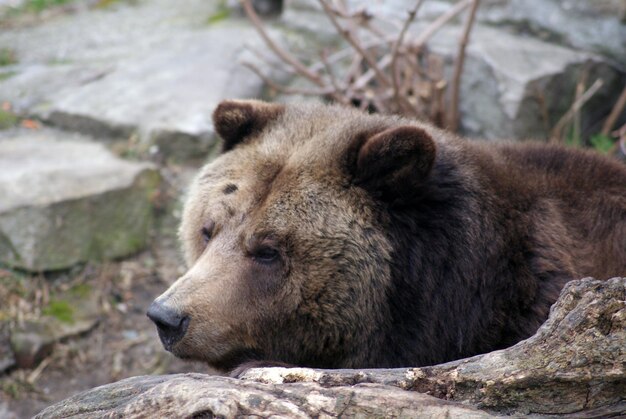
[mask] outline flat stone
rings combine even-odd
[[[152,217],[151,196],[155,191],[159,181],[158,171],[151,164],[125,161],[113,155],[101,145],[84,142],[50,140],[43,134],[19,134],[13,139],[0,141],[0,240],[0,262],[14,267],[35,271],[62,269],[82,261],[107,259],[124,256],[140,250],[145,244]]]
[[[219,8],[219,3],[196,0],[181,0],[174,9],[168,0],[157,0],[133,5],[121,4],[105,10],[86,10],[44,22],[40,26],[7,30],[0,34],[0,47],[10,47],[15,50],[19,62],[10,69],[14,74],[0,83],[0,97],[11,102],[16,110],[24,115],[35,116],[59,127],[100,137],[126,138],[136,133],[147,146],[155,146],[168,155],[180,158],[204,156],[214,148],[215,136],[211,121],[212,110],[223,98],[260,97],[264,87],[263,82],[240,63],[241,59],[260,61],[247,53],[246,44],[261,44],[257,33],[243,18],[225,17],[215,23],[210,18]],[[277,32],[273,31],[274,36],[283,39]]]

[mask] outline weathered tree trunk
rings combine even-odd
[[[314,416],[443,417],[491,417],[504,414],[562,415],[582,418],[626,415],[626,278],[615,278],[605,282],[586,279],[569,283],[552,309],[549,319],[534,336],[507,349],[431,367],[370,370],[316,370],[304,368],[268,368],[247,370],[242,380],[197,374],[135,377],[90,390],[48,408],[39,414],[39,418],[62,417],[203,417],[244,415],[302,417]]]

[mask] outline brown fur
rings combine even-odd
[[[537,331],[566,281],[587,276],[602,278],[626,274],[626,169],[618,163],[590,152],[533,144],[501,144],[467,141],[423,123],[331,106],[281,106],[252,101],[232,101],[221,104],[213,117],[229,151],[203,168],[189,192],[180,233],[189,270],[157,301],[190,317],[189,329],[172,350],[177,356],[204,360],[217,367],[229,369],[244,361],[263,360],[318,367],[375,367],[416,366],[437,363],[509,346]]]

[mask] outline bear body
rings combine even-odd
[[[626,274],[626,167],[591,152],[536,144],[515,144],[468,141],[423,123],[328,105],[280,105],[254,101],[224,101],[214,113],[215,128],[224,140],[224,154],[203,168],[190,189],[179,234],[190,269],[153,303],[148,314],[156,323],[165,347],[179,357],[203,360],[218,368],[231,369],[246,361],[261,360],[324,368],[362,368],[430,365],[507,347],[533,334],[546,319],[565,282],[591,275],[599,279]]]

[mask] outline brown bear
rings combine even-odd
[[[283,105],[252,101],[226,101],[220,104],[213,115],[215,129],[223,139],[224,153],[202,169],[188,192],[180,233],[189,270],[152,304],[147,315],[155,322],[165,348],[181,358],[198,359],[227,371],[246,361],[265,360],[310,367],[349,368],[419,366],[439,363],[507,347],[533,334],[546,318],[566,281],[587,276],[605,278],[626,274],[626,166],[590,152],[536,144],[495,143],[464,140],[425,123],[389,116],[363,114],[357,110],[325,105]]]

